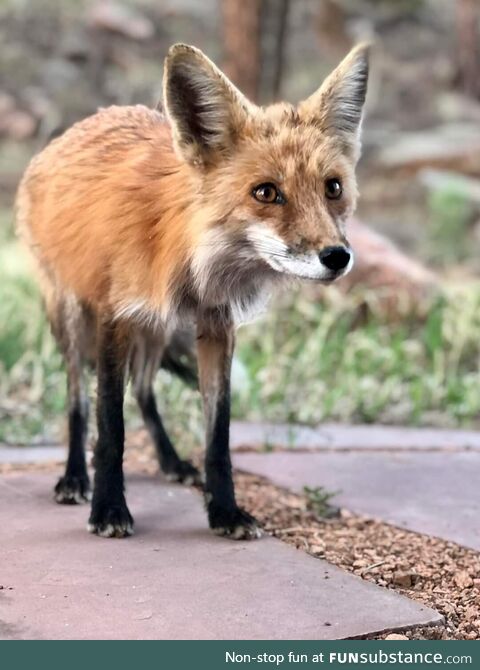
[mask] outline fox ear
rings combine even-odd
[[[231,149],[249,114],[255,108],[218,68],[198,49],[182,44],[177,44],[171,47],[165,60],[164,77],[164,100],[166,111],[172,125],[174,145],[177,152],[187,162],[198,164],[208,164],[220,155],[225,154]]]
[[[360,44],[351,51],[334,71],[330,74],[317,91],[304,101],[299,104],[298,111],[301,119],[319,126],[324,132],[342,137],[348,147],[359,148],[359,137],[363,110],[367,89],[369,44]]]

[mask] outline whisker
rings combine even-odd
[[[259,251],[270,254],[270,255],[285,258],[289,258],[290,254],[284,251],[276,250],[275,250],[270,247],[266,245],[254,245],[258,252]]]
[[[231,243],[218,245],[214,243],[205,243],[197,245],[197,248],[217,248],[222,253],[229,250],[242,249],[246,249],[251,245],[245,244],[240,244],[237,242],[232,241]],[[258,250],[269,254],[273,256],[288,258],[289,254],[286,252],[279,250],[276,251],[266,244],[263,244],[252,240],[252,247]]]

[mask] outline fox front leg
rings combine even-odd
[[[133,520],[127,507],[124,492],[123,461],[124,443],[124,427],[123,406],[126,371],[131,342],[128,328],[123,323],[111,322],[98,324],[97,376],[97,409],[98,439],[94,455],[95,467],[94,487],[91,512],[87,530],[103,537],[123,537],[133,534]]]
[[[255,519],[236,505],[229,447],[230,401],[230,385],[231,363],[234,345],[234,329],[229,310],[214,309],[201,314],[198,319],[197,344],[200,386],[206,422],[205,497],[210,528],[217,534],[227,536],[233,539],[252,539],[260,535]]]

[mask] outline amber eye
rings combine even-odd
[[[272,183],[263,183],[253,188],[252,193],[253,197],[258,201],[262,203],[275,204],[285,204],[285,199],[283,195],[279,189]]]
[[[333,200],[338,199],[341,197],[343,191],[341,183],[337,178],[332,178],[325,181],[325,193],[326,197]]]

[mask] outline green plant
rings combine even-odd
[[[338,515],[340,510],[336,507],[331,505],[330,502],[340,491],[331,492],[326,489],[322,486],[314,487],[303,486],[303,492],[307,500],[307,508],[314,512],[318,516],[322,518],[330,518]]]

